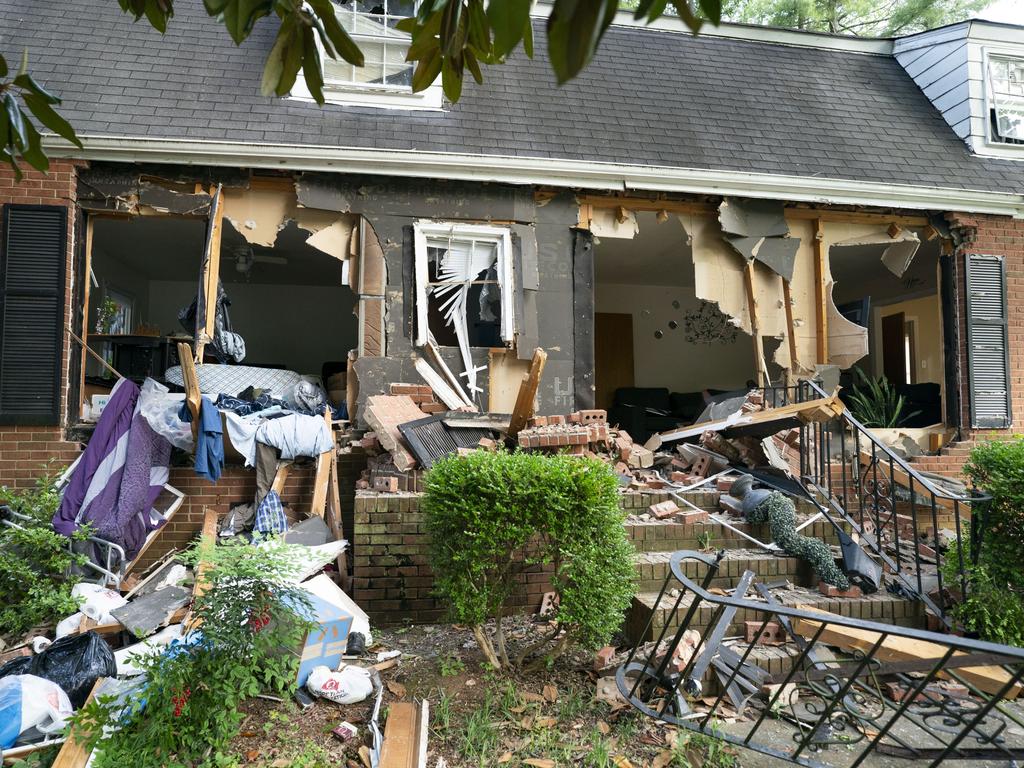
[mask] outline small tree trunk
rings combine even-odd
[[[506,648],[506,641],[502,621],[504,611],[503,607],[499,607],[495,620],[496,624],[495,636],[497,656],[500,658],[503,668],[507,669],[511,667]]]
[[[568,645],[568,635],[564,635],[555,645],[549,654],[542,654],[535,659],[523,669],[527,672],[535,671],[543,667],[549,661],[553,661],[562,655],[565,651]]]
[[[475,638],[487,660],[495,670],[499,670],[503,669],[502,665],[498,658],[492,645],[484,629],[481,625],[474,625],[472,629]]]

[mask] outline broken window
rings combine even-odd
[[[465,352],[471,347],[500,347],[513,340],[511,268],[511,239],[509,229],[484,226],[417,222],[416,228],[417,320],[417,344],[421,346],[431,341],[443,346],[457,346]]]
[[[1001,56],[990,56],[988,60],[988,96],[991,132],[991,139],[1001,143],[1024,144],[1024,59]]]
[[[364,67],[356,67],[340,59],[323,58],[325,88],[355,86],[411,88],[414,62],[406,62],[406,56],[410,43],[410,35],[395,28],[399,20],[415,15],[417,3],[413,0],[343,0],[334,4],[339,21],[363,52],[365,58]]]

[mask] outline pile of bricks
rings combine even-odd
[[[603,410],[586,410],[572,413],[568,415],[536,416],[528,421],[527,427],[519,432],[517,440],[520,447],[528,450],[545,449],[579,455],[595,455],[599,452],[606,450],[611,432],[607,423],[607,413]]]
[[[391,383],[388,393],[393,396],[404,395],[410,397],[413,401],[425,415],[431,415],[448,411],[446,406],[437,400],[431,387],[427,385],[400,383]]]

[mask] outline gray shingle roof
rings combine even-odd
[[[250,40],[236,49],[221,26],[207,17],[199,0],[181,0],[165,38],[143,22],[133,26],[114,0],[0,0],[2,51],[13,61],[27,45],[34,74],[64,97],[64,111],[80,134],[301,144],[559,158],[700,169],[717,169],[1024,193],[1024,163],[974,157],[892,57],[619,27],[610,30],[595,61],[576,81],[558,89],[540,50],[534,62],[521,55],[486,72],[484,87],[468,82],[461,102],[441,112],[326,106],[264,98],[258,93],[262,64],[274,38],[274,21],[263,20]]]

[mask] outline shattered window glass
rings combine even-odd
[[[428,326],[437,343],[443,346],[460,346],[458,336],[463,329],[470,347],[503,347],[501,335],[501,291],[498,273],[499,248],[497,243],[472,239],[427,238],[428,282],[427,286]]]
[[[394,28],[399,20],[416,14],[416,0],[379,0],[368,2],[360,0],[335,0],[335,8],[339,21],[364,53],[364,67],[356,67],[342,60],[324,57],[323,62],[325,86],[356,86],[410,89],[415,63],[405,62],[411,36]]]
[[[988,77],[989,101],[992,139],[1003,143],[1024,144],[1024,59],[992,56],[989,58]]]

